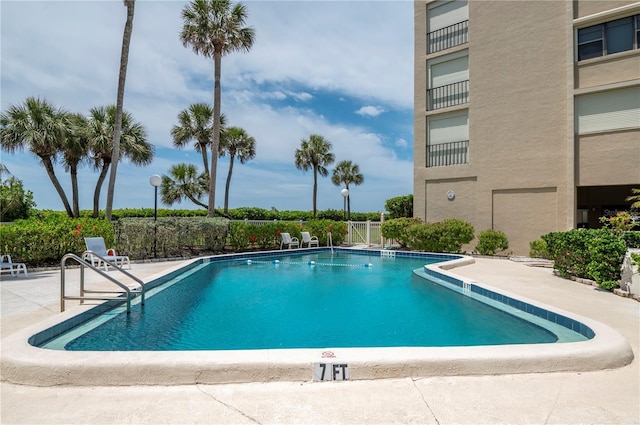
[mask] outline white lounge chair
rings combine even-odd
[[[304,249],[305,242],[308,246],[306,247],[310,248],[314,245],[319,248],[319,241],[317,237],[315,236],[311,236],[309,232],[301,232],[302,240],[301,244]]]
[[[293,237],[288,233],[283,232],[281,235],[282,240],[281,242],[280,249],[283,249],[283,246],[285,246],[289,249],[290,249],[294,247],[300,248],[300,243],[298,238],[297,237]]]
[[[0,256],[0,274],[5,273],[9,273],[13,276],[20,275],[18,274],[22,271],[26,277],[28,275],[26,265],[23,263],[13,263],[10,255],[6,254]]]
[[[89,238],[84,238],[87,250],[83,253],[82,258],[91,263],[95,267],[104,267],[105,271],[107,271],[109,265],[115,265],[123,268],[127,265],[129,269],[131,268],[129,256],[118,256],[113,248],[108,250],[107,251],[103,237],[91,237]],[[97,257],[103,257],[104,261]]]

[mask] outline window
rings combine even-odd
[[[576,130],[577,134],[581,134],[613,130],[633,128],[640,128],[640,87],[631,87],[629,88],[594,93],[578,96],[576,98]]]
[[[469,76],[467,51],[439,58],[428,63],[429,82],[427,93],[428,102],[427,109],[432,110],[467,103],[469,96]]]
[[[428,7],[428,15],[427,24],[428,28],[427,39],[427,53],[432,53],[447,49],[468,42],[468,0],[457,0],[431,3]]]
[[[577,48],[578,52],[578,61],[589,59],[631,50],[637,49],[640,44],[640,15],[633,16],[620,19],[584,28],[578,29],[578,44]]]

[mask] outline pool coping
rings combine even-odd
[[[37,386],[72,385],[174,385],[285,381],[312,381],[314,363],[349,364],[350,380],[410,377],[479,375],[573,371],[590,371],[622,367],[632,362],[634,356],[630,345],[620,333],[599,322],[477,282],[456,276],[451,270],[475,262],[472,257],[459,256],[457,259],[431,265],[425,267],[443,276],[465,281],[486,289],[541,308],[582,323],[593,331],[594,337],[586,341],[554,344],[514,345],[459,347],[325,348],[319,349],[287,349],[220,351],[132,352],[73,352],[43,349],[29,345],[29,339],[34,335],[96,306],[74,306],[65,312],[13,334],[2,340],[1,379],[12,383]],[[149,282],[204,259],[195,259],[189,262],[171,267],[162,273],[148,278]],[[263,255],[272,255],[278,252],[264,252]]]

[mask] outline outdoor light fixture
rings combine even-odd
[[[349,196],[349,192],[347,188],[341,190],[341,194],[344,199],[343,206],[343,215],[345,221],[347,218],[346,214],[347,206],[347,197]]]
[[[154,188],[155,193],[154,200],[154,258],[157,258],[157,191],[162,182],[162,179],[160,175],[155,174],[150,177],[149,182]]]

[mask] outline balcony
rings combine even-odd
[[[427,33],[427,53],[429,54],[448,49],[468,42],[468,20],[467,20]]]
[[[427,167],[435,167],[465,164],[469,162],[469,140],[459,141],[427,145]]]
[[[453,106],[468,103],[469,99],[469,80],[458,82],[430,89],[427,90],[428,110],[434,110]]]

